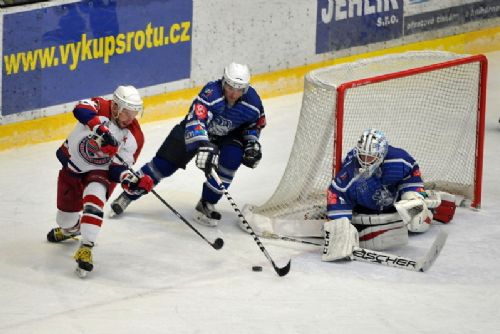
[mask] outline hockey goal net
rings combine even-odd
[[[484,55],[469,56],[443,52],[425,51],[389,55],[323,68],[309,72],[306,76],[301,111],[291,154],[280,183],[271,198],[261,206],[246,208],[252,218],[300,220],[315,208],[326,209],[326,190],[334,174],[339,168],[344,155],[355,146],[357,140],[364,129],[373,127],[384,131],[391,145],[406,149],[418,162],[427,188],[443,190],[470,199],[472,207],[479,207],[481,198],[481,183],[487,61]]]

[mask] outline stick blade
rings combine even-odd
[[[445,244],[448,236],[446,232],[441,229],[438,235],[426,254],[419,262],[419,271],[423,272],[428,270],[432,266],[436,259],[439,255]]]
[[[222,248],[224,244],[224,243],[223,239],[219,238],[218,238],[211,244],[214,249],[218,250]]]
[[[290,259],[286,266],[279,268],[275,266],[274,268],[277,273],[280,277],[287,275],[290,270],[291,265],[291,261]]]

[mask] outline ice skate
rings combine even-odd
[[[197,205],[195,209],[194,219],[199,223],[206,226],[212,227],[216,227],[221,218],[221,214],[214,209],[214,204],[208,202],[203,200],[200,200]]]
[[[111,212],[110,216],[112,217],[117,216],[123,213],[123,212],[128,206],[131,202],[132,201],[128,195],[124,192],[122,192],[119,197],[114,200],[111,204]]]
[[[79,223],[75,227],[68,229],[64,229],[60,227],[57,227],[50,230],[47,235],[47,240],[50,242],[55,243],[63,241],[69,239],[77,239],[76,237],[80,235],[79,227]]]
[[[86,277],[89,272],[93,270],[92,249],[93,245],[87,244],[81,244],[80,248],[76,252],[74,255],[74,258],[77,263],[77,267],[74,272],[81,278]]]

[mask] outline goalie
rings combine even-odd
[[[376,250],[380,250],[408,244],[408,232],[422,233],[429,229],[432,219],[445,223],[451,222],[456,208],[454,195],[435,191],[425,191],[418,164],[410,154],[402,149],[390,146],[383,132],[371,128],[363,132],[355,148],[348,153],[339,172],[329,185],[327,199],[327,220],[324,224],[325,243],[322,257],[322,261],[331,261],[351,256],[354,246]]]

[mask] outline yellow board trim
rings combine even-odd
[[[398,53],[415,50],[439,50],[459,53],[476,54],[500,50],[500,27],[496,27],[442,38],[433,40],[414,43],[326,61],[268,73],[253,75],[252,80],[252,86],[256,88],[262,98],[267,98],[300,92],[303,88],[303,78],[306,73],[317,68],[339,64],[391,53]],[[74,126],[75,122],[72,112],[10,124],[0,125],[0,151],[12,148],[44,142],[55,140],[63,140]],[[144,98],[145,112],[141,123],[152,122],[185,115],[189,106],[201,87],[196,87]]]

